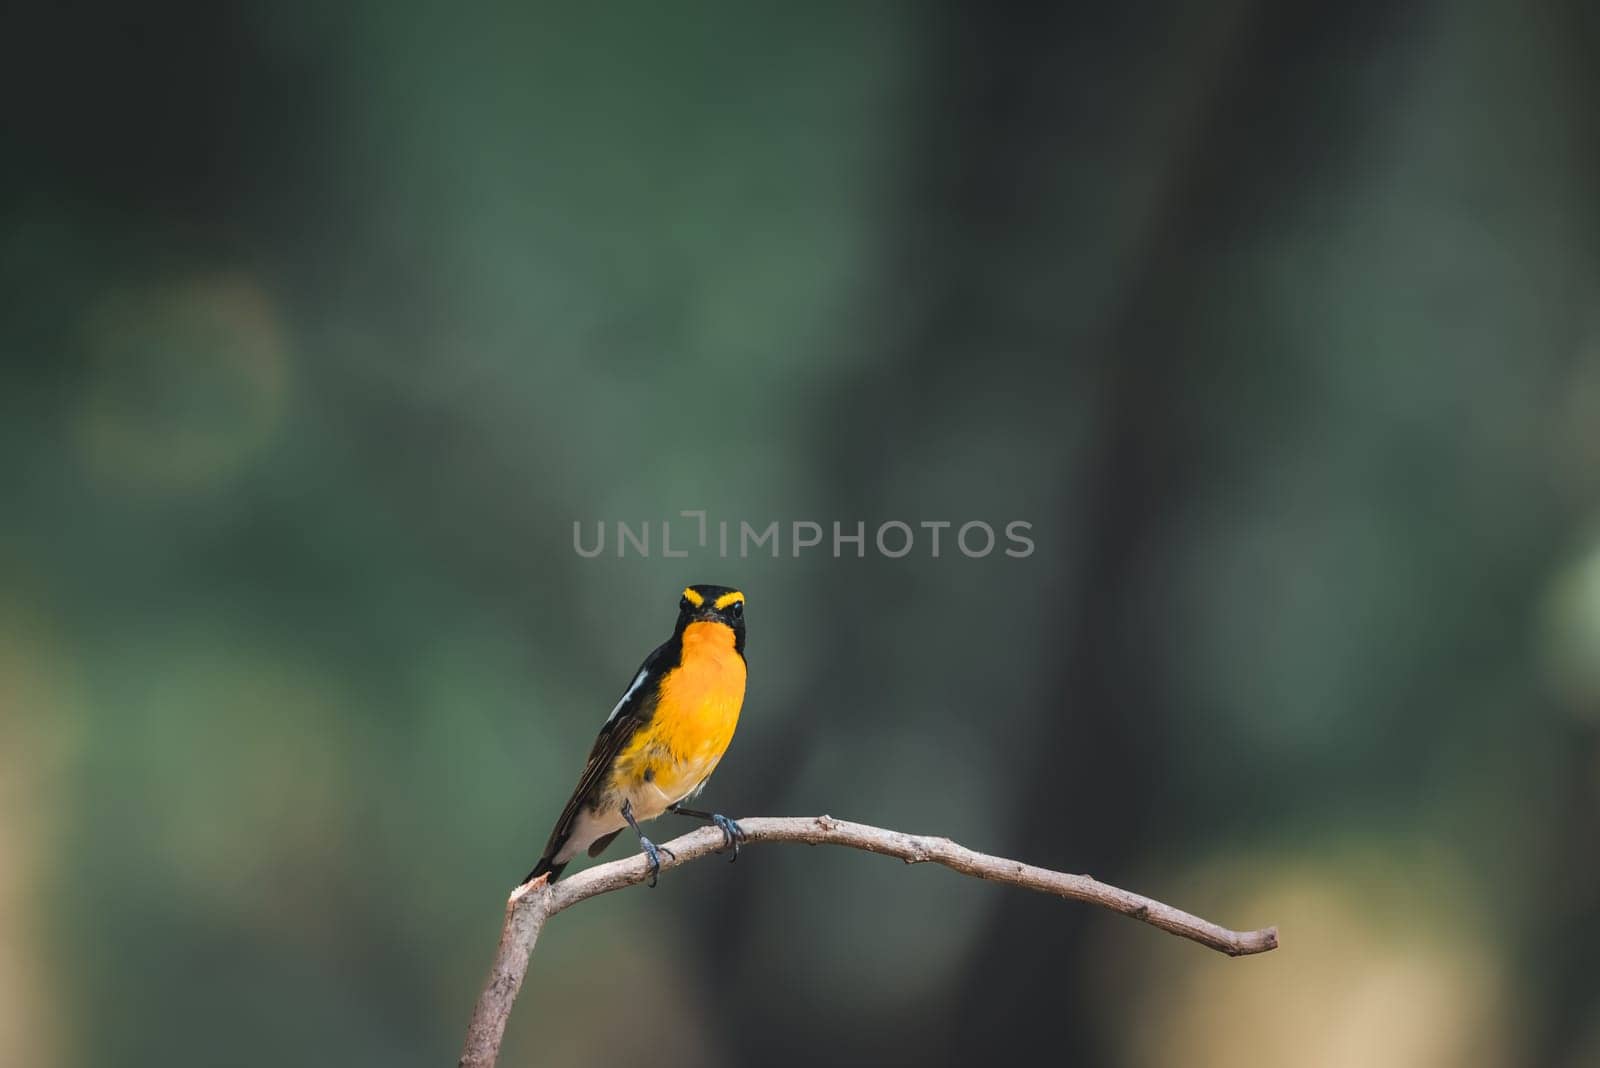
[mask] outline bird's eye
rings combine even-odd
[[[691,607],[691,603],[687,597],[680,598],[680,611],[688,611]]]
[[[734,618],[742,618],[744,609],[744,601],[736,601],[728,609],[730,615]]]

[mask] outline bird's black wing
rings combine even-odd
[[[616,757],[640,727],[649,721],[658,698],[660,677],[672,668],[673,643],[669,641],[658,647],[647,657],[627,689],[600,730],[580,779],[551,834],[540,860],[528,879],[550,871],[552,880],[558,878],[562,867],[553,863],[553,858],[565,845],[579,811],[600,785]]]

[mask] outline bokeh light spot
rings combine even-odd
[[[269,442],[281,423],[290,377],[279,314],[260,285],[245,277],[212,276],[114,291],[90,316],[86,328],[87,381],[75,428],[84,459],[93,471],[132,490],[167,491],[205,487],[232,472]]]
[[[1253,863],[1241,856],[1179,880],[1186,905],[1225,923],[1277,922],[1282,944],[1272,954],[1235,961],[1203,952],[1176,952],[1168,939],[1147,939],[1133,962],[1107,960],[1107,954],[1127,955],[1127,930],[1105,931],[1090,974],[1117,976],[1112,1000],[1128,1004],[1108,1007],[1131,1065],[1296,1065],[1305,1068],[1483,1068],[1511,1063],[1510,996],[1499,954],[1472,899],[1474,884],[1463,868],[1440,855],[1400,849],[1342,849],[1335,842],[1323,858],[1263,857]]]

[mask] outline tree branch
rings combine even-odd
[[[745,844],[780,842],[838,845],[898,858],[909,864],[934,862],[966,875],[1097,905],[1232,956],[1254,954],[1277,948],[1276,927],[1244,932],[1232,931],[1152,899],[1097,881],[1089,876],[1057,872],[966,849],[947,838],[916,835],[823,817],[762,817],[738,821],[746,833]],[[644,882],[650,873],[643,854],[590,868],[552,886],[545,876],[517,888],[509,898],[500,943],[488,980],[474,1010],[459,1064],[461,1068],[493,1068],[508,1018],[523,981],[535,943],[547,918],[589,898]],[[662,849],[662,872],[720,851],[724,839],[721,830],[705,826],[673,840]]]

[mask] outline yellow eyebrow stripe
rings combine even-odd
[[[696,607],[702,606],[704,602],[703,596],[692,588],[685,588],[682,595],[687,600]]]
[[[712,607],[718,610],[723,610],[735,603],[744,600],[744,595],[739,591],[731,591],[716,599]]]

